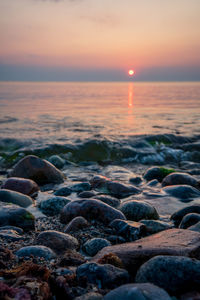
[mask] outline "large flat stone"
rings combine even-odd
[[[145,262],[155,256],[160,255],[185,256],[200,259],[200,233],[196,232],[191,232],[190,230],[176,229],[170,229],[133,242],[115,245],[106,247],[97,253],[93,260],[96,261],[101,258],[105,255],[109,253],[113,253],[117,255],[122,261],[126,269],[128,269],[130,273],[135,274],[138,268]]]

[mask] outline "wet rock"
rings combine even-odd
[[[1,229],[1,226],[0,229],[0,238],[4,238],[5,240],[12,241],[16,241],[23,240],[24,238],[18,234],[15,230],[9,229]]]
[[[58,197],[53,197],[49,199],[45,200],[41,202],[40,201],[39,207],[44,214],[48,216],[53,216],[58,215],[65,205],[71,201],[65,197],[61,197],[57,196]]]
[[[139,239],[145,235],[146,233],[146,226],[140,223],[132,221],[129,221],[116,219],[109,224],[110,227],[115,229],[117,233],[118,234],[123,236],[126,240],[127,241],[133,241]]]
[[[152,234],[154,234],[165,230],[173,228],[172,227],[172,225],[171,225],[166,222],[155,220],[141,220],[140,223],[143,223],[146,227],[146,229],[147,233]]]
[[[150,168],[145,172],[144,177],[145,180],[150,181],[154,179],[156,179],[160,182],[162,182],[163,179],[168,175],[176,171],[173,169],[169,169],[162,167],[152,167]]]
[[[141,201],[129,200],[131,201],[127,201],[121,204],[120,209],[129,221],[130,220],[135,221],[139,221],[142,219],[159,219],[159,216],[155,208],[149,204]]]
[[[51,155],[53,156],[49,157],[48,161],[56,167],[56,168],[61,169],[63,168],[65,164],[65,160],[60,157],[61,156],[55,155]]]
[[[129,182],[133,184],[138,185],[142,183],[142,178],[139,176],[135,176],[137,177],[131,177],[129,180]]]
[[[200,214],[200,204],[196,204],[194,205],[188,206],[179,210],[173,214],[172,214],[171,219],[174,223],[176,227],[177,226],[178,227],[182,220],[184,216],[190,213],[195,213]]]
[[[16,255],[19,257],[41,257],[45,259],[46,260],[50,260],[56,257],[55,253],[49,248],[44,246],[36,245],[34,246],[29,246],[23,247],[16,252]]]
[[[99,251],[103,248],[107,246],[110,246],[111,244],[108,240],[101,238],[94,238],[90,240],[88,240],[85,244],[84,242],[83,249],[89,256],[93,256]]]
[[[24,231],[22,230],[24,229],[15,226],[11,226],[7,225],[8,226],[0,226],[0,230],[8,230],[6,229],[11,230],[13,230],[19,234],[22,235]]]
[[[119,268],[113,266],[108,264],[102,265],[95,263],[85,263],[77,268],[76,272],[78,280],[82,279],[83,278],[87,278],[88,282],[98,285],[99,288],[112,288],[117,287],[119,283],[121,284],[128,283],[129,281],[129,275],[127,271],[123,269]]]
[[[63,182],[65,177],[63,173],[62,173],[55,167],[52,164],[45,160],[39,158],[39,157],[32,155],[28,155],[22,159],[15,165],[13,169],[10,173],[10,177],[18,177],[31,179],[35,181],[35,182],[39,184],[56,183],[61,183]]]
[[[131,185],[127,185],[120,183],[116,181],[112,181],[109,179],[103,176],[101,176],[97,175],[99,176],[94,176],[92,180],[90,181],[92,188],[103,193],[112,195],[113,196],[119,198],[126,198],[126,197],[140,193],[141,193],[141,190]]]
[[[69,266],[77,266],[82,264],[86,262],[84,258],[80,253],[75,250],[68,249],[60,258],[59,265],[60,266],[64,267]]]
[[[192,213],[185,215],[182,220],[179,226],[179,228],[185,229],[193,225],[194,225],[200,221],[200,214]]]
[[[90,293],[87,293],[81,296],[75,298],[75,300],[103,300],[103,296],[101,294],[93,292],[88,292]]]
[[[103,202],[115,208],[119,206],[120,204],[120,200],[116,198],[110,196],[102,195],[98,195],[94,197],[94,198]]]
[[[64,229],[64,232],[67,233],[68,233],[79,230],[80,229],[87,227],[89,224],[86,219],[80,216],[79,216],[77,217],[76,217],[69,222]]]
[[[5,189],[14,191],[27,195],[32,196],[36,194],[39,190],[39,188],[37,184],[32,180],[23,178],[12,177],[7,179],[6,180],[1,187],[1,189]]]
[[[147,185],[148,186],[155,186],[159,184],[159,181],[156,179],[149,181]]]
[[[25,209],[21,207],[14,205],[7,204],[3,204],[1,205],[0,206],[0,226],[5,226],[9,225],[19,227],[25,230],[26,231],[35,229],[35,219],[33,215]]]
[[[97,261],[107,254],[112,253],[118,256],[121,260],[127,270],[134,275],[138,268],[145,262],[151,258],[155,256],[161,255],[184,256],[193,257],[199,259],[200,257],[200,234],[186,229],[169,229],[153,235],[141,239],[133,242],[117,245],[106,247],[101,250],[97,254],[93,259],[93,261]]]
[[[123,237],[116,235],[111,235],[106,238],[113,244],[119,244],[127,242],[126,241]]]
[[[102,222],[107,224],[111,222],[112,220],[117,219],[125,219],[125,217],[123,213],[100,201],[98,200],[92,199],[86,200],[88,199],[84,200],[79,200],[73,201],[65,206],[61,212],[60,221],[63,223],[67,223],[74,218],[78,216],[82,216],[88,220],[95,219],[93,220],[98,220]]]
[[[96,194],[92,191],[84,191],[78,194],[79,199],[80,198],[92,198],[93,197],[94,198]]]
[[[150,283],[140,283],[132,284],[134,283],[130,284],[122,285],[121,286],[113,290],[104,296],[104,300],[154,300],[171,300],[171,298],[166,291]]]
[[[83,182],[81,183],[75,184],[69,187],[72,191],[72,192],[76,192],[79,193],[84,191],[88,191],[91,190],[91,186],[89,182]]]
[[[200,233],[200,222],[199,222],[194,225],[187,228],[187,229],[198,232]]]
[[[70,249],[74,249],[78,248],[79,244],[77,239],[72,236],[68,234],[67,234],[52,230],[47,230],[49,231],[44,231],[40,233],[37,237],[35,241],[35,243],[51,248],[52,250],[58,254],[62,254],[63,253],[67,250]]]
[[[200,261],[186,257],[180,256],[158,256],[151,259],[141,266],[137,273],[136,278],[136,282],[141,283],[145,282],[149,282],[159,286],[163,288],[170,293],[177,293],[186,291],[190,291],[199,287],[200,281]]]
[[[72,192],[72,190],[68,187],[63,187],[54,192],[54,195],[59,196],[69,196]]]
[[[170,174],[164,178],[162,182],[162,186],[177,185],[189,185],[194,187],[198,189],[199,187],[200,189],[200,184],[198,180],[194,177],[186,173],[180,173],[177,172]]]
[[[21,193],[9,190],[3,189],[1,189],[0,192],[0,200],[1,202],[12,203],[20,206],[25,208],[33,204],[33,203],[32,199],[28,196]]]
[[[168,186],[164,188],[163,187],[163,191],[172,196],[175,197],[183,199],[191,199],[196,197],[200,197],[200,191],[197,189],[191,186],[187,185],[174,185],[172,186]]]

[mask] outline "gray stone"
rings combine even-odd
[[[146,227],[144,224],[132,221],[120,220],[121,219],[116,219],[109,224],[110,227],[115,229],[118,235],[122,235],[126,240],[127,241],[133,241],[139,239],[144,236],[146,235]]]
[[[56,196],[49,199],[45,200],[41,202],[40,201],[39,207],[44,214],[48,216],[53,216],[58,215],[65,205],[71,201],[65,197]]]
[[[150,168],[145,172],[144,177],[145,180],[150,181],[156,179],[160,182],[168,175],[171,173],[175,172],[175,170],[171,169],[169,169],[161,167],[152,167]]]
[[[134,275],[138,268],[145,262],[151,258],[158,255],[162,255],[183,256],[192,257],[200,259],[200,233],[192,231],[185,229],[169,229],[133,242],[127,243],[106,247],[101,250],[97,254],[93,259],[93,261],[97,261],[107,254],[112,253],[118,256],[127,270]]]
[[[157,220],[141,220],[140,223],[143,223],[146,227],[146,229],[147,233],[152,234],[154,234],[168,229],[172,228],[172,225],[171,225],[166,222],[161,221]]]
[[[51,155],[53,156],[49,157],[48,161],[56,167],[56,168],[61,169],[63,168],[65,164],[65,160],[60,157],[61,156],[55,155]]]
[[[182,220],[179,226],[179,228],[185,229],[193,225],[194,225],[200,221],[200,214],[192,213],[185,215]]]
[[[187,228],[188,230],[195,231],[200,233],[200,222],[199,222],[194,225]]]
[[[99,289],[100,288],[113,288],[119,285],[119,283],[121,284],[128,283],[129,281],[129,275],[127,271],[123,269],[108,264],[102,265],[95,263],[85,263],[78,267],[76,271],[77,276],[78,280],[79,280],[86,277],[89,283],[97,284]]]
[[[186,257],[180,256],[156,256],[145,263],[141,266],[137,273],[136,278],[136,282],[141,283],[145,282],[149,282],[159,286],[159,287],[163,288],[170,293],[179,293],[185,291],[189,291],[194,290],[199,288],[200,280],[200,261]]]
[[[25,230],[26,231],[35,229],[35,219],[33,215],[25,209],[16,205],[5,204],[1,204],[3,205],[0,205],[0,226],[5,226],[9,225],[19,227]]]
[[[7,179],[6,179],[1,187],[3,189],[11,190],[27,195],[32,196],[36,194],[39,190],[39,188],[37,184],[32,180],[23,178],[12,177]]]
[[[91,186],[89,182],[84,182],[76,184],[75,184],[71,186],[68,187],[73,191],[71,192],[75,192],[79,193],[84,191],[88,191],[91,190]]]
[[[134,177],[131,177],[129,180],[129,182],[133,184],[138,185],[142,183],[142,178],[138,176]]]
[[[177,172],[170,174],[164,178],[162,182],[162,186],[177,185],[189,185],[194,187],[198,189],[199,187],[200,189],[200,184],[198,180],[194,177],[186,173],[180,173]]]
[[[29,246],[23,247],[16,252],[16,255],[19,257],[41,257],[45,259],[46,260],[50,260],[56,257],[55,253],[49,248],[44,246],[36,245],[34,246]]]
[[[52,230],[47,230],[49,231],[44,231],[40,233],[37,237],[35,241],[35,243],[51,248],[55,253],[60,254],[64,253],[66,250],[71,249],[77,249],[79,245],[79,243],[77,239],[72,236],[71,235],[56,231]]]
[[[60,221],[63,223],[67,223],[74,218],[78,216],[82,216],[88,220],[95,219],[107,224],[111,222],[112,220],[117,219],[125,219],[125,217],[122,212],[121,212],[102,202],[98,200],[92,199],[82,199],[84,200],[79,200],[73,201],[66,205],[61,212]]]
[[[63,187],[59,189],[54,192],[54,195],[59,196],[67,196],[71,194],[72,192],[72,190],[68,187]]]
[[[115,208],[119,206],[120,204],[120,200],[116,198],[110,196],[102,195],[97,195],[99,196],[95,196],[94,198],[103,202]]]
[[[101,238],[94,238],[90,240],[88,240],[85,244],[84,242],[83,249],[89,256],[94,256],[99,251],[103,248],[107,246],[111,246],[111,244],[108,240]]]
[[[6,229],[11,230],[13,230],[19,234],[20,234],[20,235],[24,233],[23,229],[15,226],[6,225],[8,226],[0,226],[0,230],[8,230]]]
[[[191,186],[187,185],[174,185],[172,186],[168,186],[164,188],[163,187],[163,191],[172,196],[175,197],[183,199],[191,199],[196,197],[200,197],[200,191],[197,189]]]
[[[190,213],[195,213],[200,214],[200,204],[196,204],[194,205],[188,206],[183,208],[179,210],[173,214],[172,213],[171,219],[177,227],[178,227],[182,220],[184,216]]]
[[[93,197],[94,198],[96,194],[94,193],[96,192],[90,191],[82,191],[84,192],[80,192],[78,195],[79,198],[92,198]]]
[[[156,179],[149,181],[147,185],[147,186],[151,186],[149,187],[154,186],[155,186],[159,184],[159,181]]]
[[[128,284],[122,285],[105,295],[104,300],[171,300],[171,298],[166,291],[150,283],[137,283],[135,284],[131,283],[133,284]]]
[[[15,177],[26,178],[34,180],[35,182],[39,184],[56,183],[61,183],[63,182],[65,178],[64,174],[57,169],[57,168],[47,161],[39,158],[39,157],[32,155],[28,155],[22,159],[15,165],[13,169],[10,173],[10,177]]]
[[[25,208],[33,204],[33,203],[32,199],[28,196],[21,193],[9,190],[3,189],[1,189],[0,192],[0,200],[1,202],[12,203],[20,206]]]
[[[130,220],[135,221],[139,221],[142,219],[159,219],[159,216],[155,208],[149,204],[145,202],[133,200],[128,200],[130,201],[123,202],[120,207],[120,209],[129,221]]]
[[[11,229],[1,229],[1,226],[0,228],[0,238],[3,238],[7,240],[14,241],[23,240],[24,238],[18,234],[15,230]]]
[[[80,216],[78,217],[76,217],[69,222],[64,229],[64,232],[67,233],[68,233],[79,230],[80,229],[87,227],[89,224],[86,219]]]

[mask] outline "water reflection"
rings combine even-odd
[[[128,92],[128,107],[133,107],[133,83],[129,83]]]

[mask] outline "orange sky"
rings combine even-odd
[[[73,0],[0,0],[0,64],[50,66],[88,69],[92,68],[101,69],[117,69],[126,70],[131,67],[140,72],[146,68],[167,66],[174,67],[195,67],[200,66],[200,0]]]

